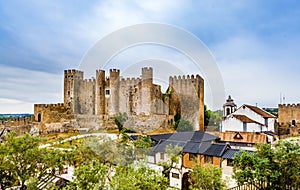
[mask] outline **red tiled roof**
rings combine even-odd
[[[275,116],[259,108],[258,107],[245,104],[244,106],[248,107],[250,109],[260,115],[266,118],[276,118]]]

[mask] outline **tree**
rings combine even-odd
[[[122,166],[117,166],[116,168],[116,172],[112,179],[110,183],[111,188],[114,189],[126,190],[129,189],[135,189],[140,190],[138,189],[157,190],[162,190],[167,188],[168,181],[165,177],[159,174],[155,171],[145,166],[140,166],[130,165],[126,167]]]
[[[271,148],[270,144],[263,144],[257,145],[257,151],[253,153],[243,152],[239,155],[235,155],[234,160],[234,177],[240,185],[246,183],[251,184],[255,186],[260,189],[277,189],[296,188],[296,189],[300,187],[300,146],[297,142],[291,141],[279,141],[275,148]]]
[[[149,136],[145,136],[139,135],[136,141],[133,142],[135,147],[138,148],[149,148],[153,146],[154,144],[154,143]]]
[[[179,119],[179,121],[175,123],[174,129],[178,131],[179,132],[189,131],[193,131],[193,127],[191,123],[189,121],[181,119],[180,121]]]
[[[210,120],[211,114],[212,113],[211,110],[208,110],[206,105],[204,105],[204,126],[208,126]]]
[[[189,188],[193,190],[214,190],[216,189],[220,190],[225,189],[226,186],[225,183],[222,179],[222,172],[221,168],[218,168],[218,167],[211,164],[207,164],[201,165],[201,167],[198,163],[193,170],[189,173],[189,180],[190,184]]]
[[[109,170],[109,166],[106,164],[101,163],[95,160],[80,166],[75,169],[74,176],[76,177],[73,183],[80,189],[85,189],[94,190],[103,189],[107,186],[106,182],[107,182]]]
[[[0,166],[1,174],[6,174],[0,177],[6,178],[7,176],[11,176],[9,183],[15,185],[17,184],[21,186],[21,189],[25,189],[26,187],[25,183],[30,179],[39,180],[46,175],[54,176],[57,170],[61,171],[67,159],[68,155],[66,152],[60,152],[62,151],[46,148],[40,148],[39,146],[42,141],[39,137],[31,137],[28,133],[20,137],[16,137],[15,133],[9,133],[5,142],[1,144],[0,150],[0,159],[4,164]],[[1,186],[7,186],[8,182],[7,180],[1,180]]]
[[[163,173],[165,177],[169,179],[169,175],[172,168],[175,167],[176,163],[181,159],[182,147],[176,146],[172,146],[171,144],[166,146],[166,152],[168,159],[167,161],[163,161],[158,164],[163,167],[163,169],[162,173]]]
[[[0,189],[5,189],[12,186],[17,185],[16,182],[17,182],[17,178],[14,174],[12,170],[10,170],[10,166],[8,162],[6,160],[6,150],[2,143],[0,143]]]
[[[128,116],[126,112],[122,113],[119,113],[114,116],[114,120],[116,125],[118,126],[119,132],[121,132],[123,128],[123,126],[126,121],[127,119],[128,121]]]
[[[222,120],[222,111],[220,110],[214,111],[208,110],[206,105],[204,105],[204,125],[206,126],[210,125],[213,126],[219,126],[219,125]]]

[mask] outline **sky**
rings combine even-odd
[[[222,75],[226,96],[231,95],[239,107],[245,103],[262,107],[277,107],[278,103],[300,103],[300,63],[300,1],[258,0],[242,0],[238,1],[214,0],[191,1],[187,0],[157,0],[145,1],[135,0],[129,1],[123,0],[117,1],[105,0],[101,1],[59,0],[27,0],[12,0],[8,1],[0,1],[0,113],[33,113],[33,103],[54,103],[63,102],[63,69],[79,69],[82,58],[97,41],[117,30],[130,25],[146,23],[162,23],[172,25],[185,30],[199,38],[212,54]],[[171,61],[177,60],[184,61],[183,56],[172,50],[160,47],[145,46],[134,51],[123,52],[112,61],[113,66],[115,62],[120,67],[125,67],[126,62],[120,58],[136,62],[141,59],[132,60],[136,51],[140,57],[155,58]],[[209,89],[206,87],[207,104],[210,108]],[[211,109],[222,109],[222,104],[217,107]]]

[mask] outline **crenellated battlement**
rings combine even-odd
[[[121,78],[121,80],[120,81],[122,85],[132,85],[137,84],[141,82],[141,78],[137,77],[130,77],[132,78],[126,77],[128,78]]]
[[[99,74],[105,74],[105,71],[103,70],[96,70],[96,74],[98,75]]]
[[[73,70],[64,70],[64,74],[65,78],[72,78],[79,79],[83,79],[83,73],[84,75],[83,71],[78,71],[80,70],[71,69]]]
[[[95,78],[90,78],[92,79],[86,79],[82,80],[83,85],[84,84],[88,84],[95,83]]]
[[[0,123],[1,125],[8,126],[14,126],[27,125],[31,122],[34,121],[34,117],[33,115],[31,116],[15,117],[9,118],[6,120],[1,120]]]
[[[151,67],[143,67],[142,70],[142,72],[152,72],[153,70],[153,68]]]
[[[118,69],[110,69],[110,73],[120,73],[120,70]]]
[[[69,75],[82,74],[83,74],[83,71],[78,70],[74,69],[69,69],[71,70],[64,70],[64,73]]]
[[[55,104],[34,104],[34,107],[37,108],[48,108],[63,107],[64,105],[64,103],[59,103]]]
[[[300,110],[300,103],[296,104],[279,104],[278,107],[283,109],[287,108],[285,109],[294,108],[299,108]]]
[[[175,83],[182,82],[190,81],[192,82],[196,80],[201,81],[203,80],[201,76],[200,75],[196,75],[196,77],[193,75],[189,76],[191,75],[180,75],[178,76],[170,76],[169,79],[169,84],[171,85]]]

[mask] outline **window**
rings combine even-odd
[[[105,93],[106,95],[110,95],[110,90],[106,90]]]
[[[245,122],[243,122],[243,132],[247,132],[247,123]]]
[[[230,115],[230,108],[227,108],[226,111],[226,116],[229,115]]]
[[[165,157],[164,153],[160,153],[160,159],[163,160],[165,159]]]
[[[265,124],[267,128],[268,126],[268,118],[265,118]]]
[[[41,122],[41,113],[39,113],[38,116],[38,122]]]
[[[233,160],[231,159],[227,159],[227,166],[233,166]]]
[[[189,159],[190,161],[194,161],[197,157],[197,154],[189,153]]]
[[[70,91],[68,91],[68,95],[70,95]]]
[[[292,126],[296,126],[296,121],[294,120],[292,120]]]
[[[205,163],[211,163],[212,165],[213,161],[213,157],[211,156],[204,156],[204,159]]]
[[[175,173],[172,173],[172,178],[180,179],[179,178],[179,174]]]

